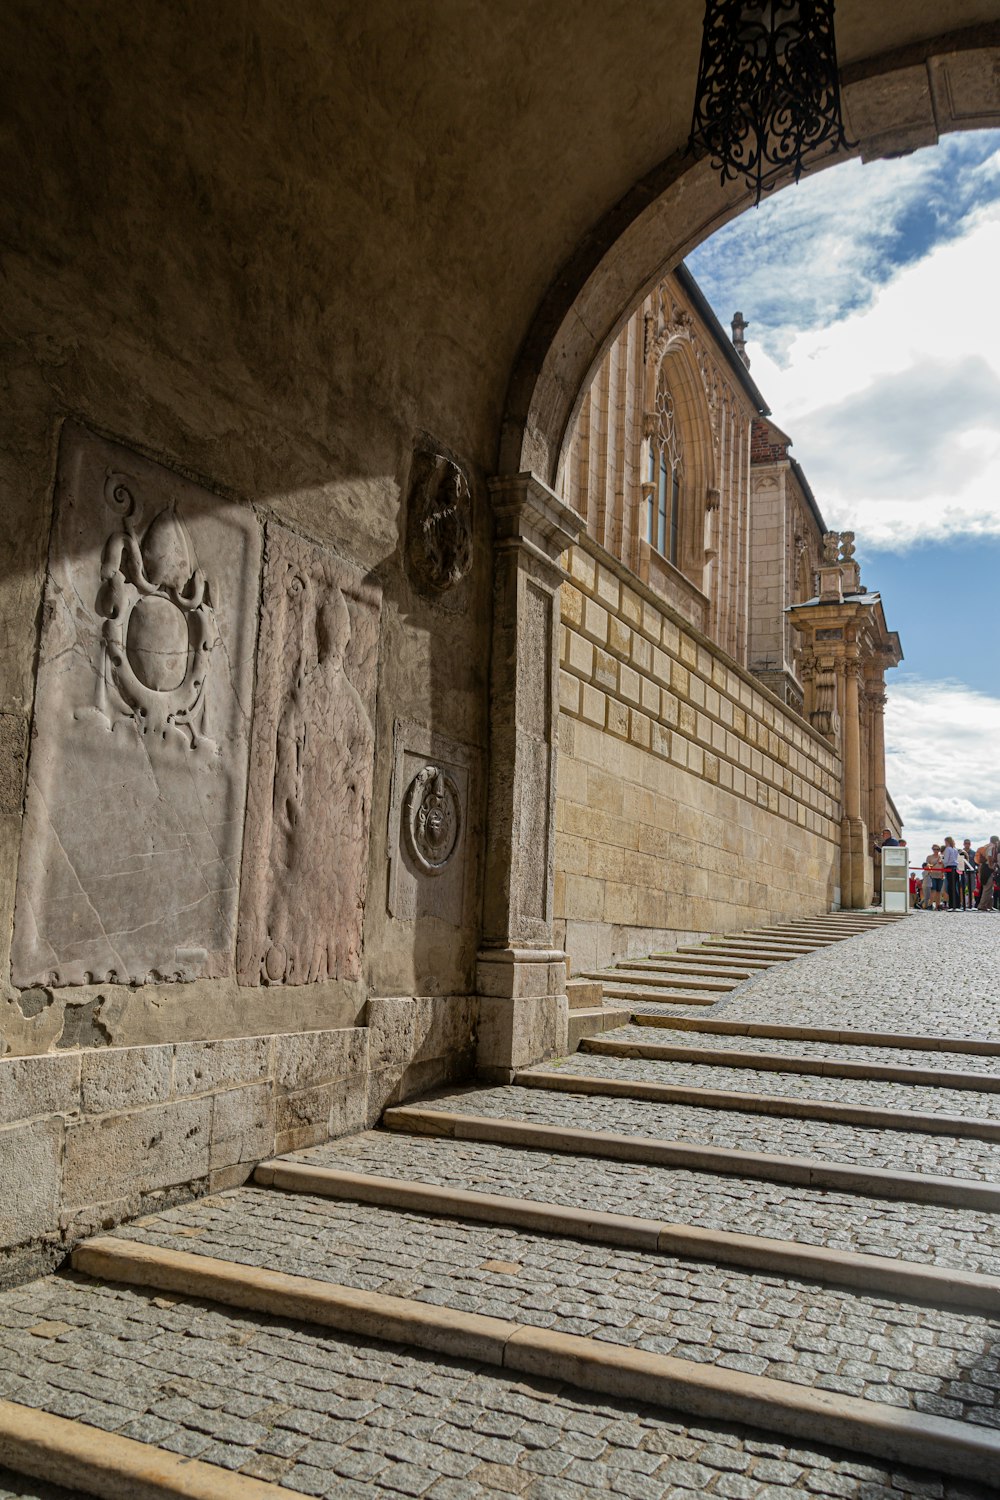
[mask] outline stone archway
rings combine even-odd
[[[521,350],[509,384],[500,444],[499,473],[529,472],[557,490],[565,440],[595,368],[638,300],[699,244],[752,203],[750,191],[736,183],[721,184],[706,158],[695,162],[679,151],[654,168],[588,235],[543,299]],[[854,149],[824,158],[812,171],[858,156],[864,161],[897,155],[934,143],[946,132],[1000,126],[1000,23],[954,32],[853,65],[842,72],[845,121]]]
[[[566,1022],[565,967],[553,925],[554,778],[558,737],[558,557],[576,538],[581,518],[558,501],[568,437],[595,370],[636,306],[695,247],[751,204],[750,191],[736,183],[721,184],[707,159],[695,162],[679,151],[650,172],[586,237],[544,297],[522,347],[508,387],[494,491],[499,543],[495,589],[489,829],[487,879],[504,897],[484,929],[478,986],[484,1005],[479,1060],[485,1072],[502,1077],[524,1060],[558,1051]],[[812,170],[858,155],[865,162],[934,144],[944,132],[1000,125],[1000,23],[970,28],[852,65],[843,75],[844,106],[851,149],[826,158]],[[841,764],[835,759],[819,773],[832,820]],[[535,835],[533,852],[524,850],[523,834],[529,826]],[[855,881],[848,904],[859,904],[861,881]],[[521,718],[533,720],[530,734],[519,731]]]

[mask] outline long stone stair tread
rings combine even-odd
[[[777,1272],[876,1295],[923,1300],[937,1306],[966,1307],[990,1315],[1000,1314],[1000,1277],[846,1249],[812,1246],[802,1242],[614,1212],[492,1192],[479,1185],[475,1190],[407,1178],[355,1171],[286,1157],[267,1160],[256,1167],[253,1182],[279,1191],[489,1224],[680,1256],[769,1273]]]
[[[836,1094],[817,1092],[814,1079],[807,1075],[731,1073],[700,1063],[672,1064],[588,1049],[552,1068],[541,1064],[515,1073],[514,1085],[598,1096],[645,1099],[660,1103],[847,1124],[1000,1143],[1000,1102],[994,1094],[960,1095],[945,1089],[909,1084],[902,1088],[868,1080],[856,1081],[853,1089],[841,1087]]]
[[[860,933],[875,933],[879,932],[876,922],[794,922],[790,927],[755,927],[747,933],[748,939],[755,935],[765,938],[769,935],[779,938],[793,938],[800,933],[811,936],[815,933],[823,938],[855,938]]]
[[[869,1031],[847,1027],[826,1027],[717,1018],[700,1020],[676,1018],[663,1021],[663,1029],[684,1033],[693,1031],[721,1038],[720,1045],[737,1045],[740,1038],[756,1042],[770,1040],[783,1043],[807,1042],[811,1045],[836,1045],[849,1048],[848,1056],[858,1047],[865,1047],[881,1053],[884,1049],[966,1055],[975,1059],[991,1058],[1000,1059],[1000,1039],[974,1036],[961,1037],[923,1033]]]
[[[460,1151],[448,1137],[378,1130],[307,1148],[284,1159],[290,1163],[333,1168],[506,1195],[573,1208],[581,1202],[600,1205],[605,1212],[650,1219],[681,1218],[692,1225],[850,1251],[869,1252],[894,1261],[904,1255],[923,1264],[987,1273],[1000,1279],[1000,1215],[983,1216],[978,1209],[878,1200],[839,1191],[694,1170],[541,1149],[525,1151],[509,1144],[463,1139]]]
[[[740,981],[735,979],[731,981],[725,976],[700,976],[693,973],[674,975],[638,970],[628,970],[619,968],[602,975],[602,984],[623,984],[634,983],[655,988],[682,988],[687,986],[693,989],[713,990],[727,992],[738,987]]]
[[[621,978],[634,976],[648,982],[669,984],[691,980],[701,985],[728,988],[736,987],[746,975],[739,972],[721,972],[694,964],[687,964],[676,968],[647,965],[635,966],[620,964],[606,976]]]
[[[798,948],[786,946],[766,947],[762,945],[755,945],[732,943],[719,943],[708,948],[704,951],[722,956],[762,956],[779,961],[811,956],[815,952],[823,950],[814,948]]]
[[[707,951],[728,951],[735,948],[758,949],[763,952],[797,952],[808,955],[831,946],[825,942],[800,942],[784,939],[769,940],[746,937],[733,936],[710,940],[704,944]]]
[[[634,1004],[645,1004],[661,1006],[675,1005],[714,1006],[721,997],[717,992],[708,991],[698,992],[631,988],[619,986],[604,985],[605,1001],[627,1000]]]
[[[945,1129],[939,1137],[873,1130],[867,1127],[800,1120],[779,1120],[754,1114],[596,1097],[578,1098],[571,1095],[508,1088],[488,1091],[474,1089],[430,1099],[418,1106],[397,1106],[386,1111],[385,1122],[389,1128],[406,1128],[422,1115],[436,1112],[569,1130],[631,1136],[639,1140],[663,1140],[697,1147],[808,1159],[817,1167],[833,1166],[863,1171],[869,1168],[945,1178],[992,1190],[1000,1202],[1000,1154],[990,1143],[952,1138]],[[971,1197],[988,1201],[979,1191]]]
[[[719,975],[721,977],[748,978],[755,971],[745,966],[717,965],[705,961],[679,959],[675,962],[652,959],[632,961],[627,967],[634,972],[646,973]]]
[[[696,963],[708,973],[717,969],[736,968],[749,974],[761,973],[774,965],[771,960],[745,958],[741,956],[737,958],[705,953],[698,948],[680,952],[677,956],[680,961]],[[673,956],[653,954],[650,962],[657,962]]]
[[[880,1048],[836,1043],[783,1043],[777,1038],[769,1049],[766,1037],[741,1039],[758,1045],[739,1045],[740,1039],[711,1033],[647,1025],[643,1019],[615,1039],[613,1047],[603,1048],[619,1055],[640,1055],[672,1062],[688,1062],[735,1070],[755,1069],[776,1073],[795,1073],[821,1078],[879,1080],[960,1090],[981,1090],[987,1093],[1000,1092],[1000,1061],[971,1054],[938,1053],[948,1060],[943,1066],[934,1063],[931,1049]]]
[[[765,1422],[773,1429],[798,1437],[814,1431],[850,1450],[897,1459],[904,1448],[908,1457],[975,1480],[993,1478],[1000,1460],[1000,1441],[991,1408],[984,1423],[981,1387],[955,1381],[961,1420],[939,1417],[919,1409],[920,1397],[886,1385],[881,1371],[855,1389],[814,1388],[808,1342],[803,1354],[801,1320],[794,1322],[797,1360],[764,1359],[765,1373],[732,1370],[711,1358],[711,1346],[696,1337],[691,1359],[669,1351],[693,1347],[671,1320],[645,1348],[617,1342],[623,1332],[613,1302],[595,1337],[574,1329],[572,1315],[558,1317],[554,1326],[449,1306],[448,1301],[424,1303],[392,1293],[373,1294],[340,1285],[255,1267],[241,1267],[185,1250],[154,1249],[107,1238],[89,1242],[76,1251],[73,1262],[81,1272],[173,1292],[192,1292],[229,1305],[269,1309],[275,1299],[282,1315],[321,1321],[326,1326],[398,1341],[403,1330],[407,1342],[461,1359],[475,1359],[525,1375],[565,1381],[590,1389],[674,1409],[690,1407],[703,1416]],[[829,1290],[813,1291],[809,1306],[814,1316],[827,1297],[840,1295]],[[954,1322],[970,1324],[982,1348],[984,1334],[969,1317]],[[795,1379],[802,1365],[811,1372],[805,1381]],[[860,1310],[862,1298],[850,1299]]]

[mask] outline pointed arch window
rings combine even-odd
[[[645,538],[649,545],[674,565],[678,566],[683,485],[683,457],[672,398],[661,369],[658,377],[649,450],[649,468],[646,494]]]

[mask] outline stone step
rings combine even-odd
[[[530,1500],[592,1492],[664,1497],[675,1493],[679,1462],[700,1486],[719,1480],[724,1495],[735,1469],[750,1477],[756,1495],[768,1493],[776,1462],[785,1458],[786,1441],[759,1428],[741,1429],[728,1421],[664,1412],[523,1374],[436,1358],[431,1351],[402,1351],[256,1315],[135,1292],[125,1283],[104,1287],[81,1280],[73,1290],[120,1303],[171,1302],[167,1316],[191,1324],[194,1348],[214,1354],[230,1338],[229,1358],[194,1386],[224,1406],[271,1412],[273,1439],[257,1445],[239,1471],[270,1475],[265,1491],[275,1497],[306,1494],[337,1500],[397,1500],[400,1494],[451,1500],[516,1492]],[[73,1492],[0,1469],[0,1494],[7,1500],[82,1500],[84,1492],[113,1500],[163,1500],[151,1445],[141,1444],[151,1465],[148,1484],[140,1473],[134,1486],[111,1470],[76,1469],[73,1448],[61,1442],[55,1453]],[[858,1493],[858,1456],[809,1445],[795,1439],[794,1474],[809,1494]],[[925,1493],[934,1476],[867,1458],[864,1473],[887,1495]],[[148,1416],[135,1425],[174,1430],[186,1462],[199,1430]],[[37,1384],[32,1399],[67,1402],[65,1391]],[[117,1345],[125,1365],[144,1375],[132,1342]],[[208,1498],[197,1482],[203,1460],[194,1461],[188,1497]],[[163,1398],[172,1410],[185,1405],[163,1377]],[[106,1436],[102,1428],[86,1426],[90,1443],[99,1448]],[[324,1360],[312,1390],[307,1384],[317,1354]],[[967,1481],[958,1481],[964,1500],[979,1500]],[[953,1489],[939,1483],[930,1492],[953,1500]],[[281,1394],[282,1401],[260,1398],[262,1386]],[[6,1423],[12,1444],[19,1437],[13,1421]],[[54,1418],[77,1432],[86,1424]],[[106,1355],[101,1368],[108,1371],[115,1362]],[[230,1448],[231,1465],[244,1456]],[[203,1434],[201,1447],[218,1447]]]
[[[672,989],[689,988],[693,991],[716,991],[727,992],[739,986],[740,979],[717,974],[706,974],[696,969],[688,969],[676,974],[670,971],[646,969],[629,969],[622,965],[602,976],[604,983],[625,984],[636,984],[656,988]]]
[[[574,1052],[583,1041],[597,1037],[602,1033],[619,1026],[627,1025],[631,1019],[631,1011],[627,1008],[601,1005],[594,1007],[577,1007],[570,1010],[568,1020],[568,1049],[570,1053]]]
[[[459,1140],[483,1141],[578,1155],[592,1155],[611,1159],[825,1188],[844,1193],[976,1209],[988,1213],[1000,1212],[1000,1183],[790,1155],[660,1137],[647,1136],[461,1112],[436,1105],[407,1105],[389,1108],[383,1116],[384,1127]]]
[[[955,1037],[928,1034],[868,1031],[851,1028],[836,1028],[724,1019],[698,1020],[683,1018],[657,1018],[641,1024],[650,1024],[680,1031],[695,1030],[720,1035],[811,1041],[885,1048],[956,1053],[1000,1058],[1000,1041],[981,1037]]]
[[[185,1455],[20,1403],[0,1400],[0,1464],[42,1482],[48,1495],[48,1481],[54,1478],[63,1486],[72,1486],[72,1493],[60,1489],[66,1500],[81,1500],[82,1496],[107,1497],[111,1500],[150,1500],[174,1496],[192,1500],[277,1500],[290,1494],[288,1489]]]
[[[824,1248],[869,1253],[895,1261],[904,1246],[908,1258],[947,1271],[955,1267],[1000,1278],[1000,1215],[984,1216],[976,1210],[925,1205],[834,1192],[825,1188],[769,1182],[763,1179],[723,1175],[540,1150],[526,1151],[512,1145],[464,1140],[458,1149],[445,1137],[379,1130],[295,1152],[295,1162],[447,1186],[477,1193],[483,1191],[574,1208],[585,1205],[627,1217],[680,1220],[707,1230],[719,1229]]]
[[[296,1321],[367,1339],[377,1339],[500,1368],[531,1380],[553,1381],[659,1408],[693,1411],[701,1418],[741,1422],[800,1438],[814,1436],[856,1452],[896,1460],[904,1450],[908,1461],[973,1480],[991,1481],[1000,1466],[1000,1432],[961,1421],[922,1413],[915,1423],[913,1409],[761,1375],[624,1345],[509,1318],[366,1291],[328,1281],[108,1237],[89,1241],[74,1252],[73,1265],[79,1274]]]
[[[704,947],[710,951],[727,950],[733,947],[748,948],[757,948],[765,953],[778,952],[793,952],[805,954],[816,952],[830,946],[826,941],[785,938],[762,938],[756,935],[748,935],[732,934],[713,939],[706,940]]]
[[[854,1125],[884,1130],[896,1130],[1000,1142],[1000,1120],[944,1112],[922,1112],[905,1108],[888,1108],[757,1092],[694,1087],[626,1078],[597,1076],[537,1067],[516,1072],[512,1084],[517,1087],[548,1089],[588,1096],[644,1100],[700,1108],[726,1110]],[[647,1048],[630,1051],[627,1044],[612,1054],[617,1057],[648,1056]]]
[[[570,1009],[599,1006],[602,1001],[602,989],[599,975],[584,975],[567,980],[566,987],[567,998]]]
[[[508,1226],[583,1240],[741,1266],[772,1274],[808,1277],[829,1285],[850,1286],[869,1293],[929,1301],[938,1306],[954,1306],[1000,1316],[1000,1277],[788,1240],[634,1216],[433,1183],[320,1166],[279,1157],[259,1164],[253,1182],[278,1190]]]
[[[727,952],[692,945],[679,947],[677,953],[684,957],[696,955],[708,962],[726,963],[737,960],[742,964],[750,964],[755,968],[761,970],[772,967],[776,963],[784,960],[780,958],[762,957],[758,951],[745,951],[738,949]]]
[[[810,947],[793,947],[788,945],[770,946],[733,941],[722,941],[709,945],[702,951],[720,956],[768,958],[778,962],[789,961],[820,951],[828,945],[821,945]]]
[[[626,1001],[645,1004],[692,1006],[713,1006],[720,997],[717,991],[705,991],[697,992],[692,990],[676,991],[646,987],[627,987],[620,984],[605,983],[603,987],[605,1001]]]
[[[890,1062],[882,1063],[810,1056],[806,1053],[792,1054],[698,1046],[689,1044],[643,1043],[609,1039],[608,1043],[583,1049],[612,1056],[644,1058],[649,1060],[694,1063],[719,1067],[832,1078],[873,1080],[984,1093],[1000,1093],[1000,1075],[982,1071],[922,1067]],[[635,1017],[637,1025],[647,1024],[643,1018]]]
[[[740,969],[755,972],[762,971],[771,966],[770,960],[744,958],[728,959],[723,955],[706,952],[700,948],[681,949],[674,953],[653,952],[647,962],[655,963],[666,960],[695,961],[702,967],[714,967],[737,964]]]
[[[742,980],[751,976],[754,970],[748,967],[720,964],[709,961],[700,961],[693,959],[679,959],[673,961],[650,958],[643,960],[634,960],[627,967],[634,972],[644,973],[711,975]]]
[[[844,934],[853,935],[859,932],[868,932],[878,930],[878,924],[869,922],[844,922],[819,919],[812,921],[747,930],[747,935],[757,934],[790,935],[803,932],[840,935]]]
[[[857,936],[866,934],[873,929],[829,929],[814,927],[804,927],[792,929],[761,929],[755,932],[743,934],[747,940],[757,939],[818,942],[824,945],[837,942],[850,940]]]
[[[616,975],[629,973],[652,977],[661,976],[665,979],[688,976],[697,977],[706,981],[727,981],[740,982],[750,971],[730,969],[728,973],[721,966],[702,963],[692,959],[679,959],[675,963],[651,960],[617,964],[612,972]]]

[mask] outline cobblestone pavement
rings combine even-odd
[[[425,1108],[558,1126],[570,1129],[585,1129],[783,1155],[806,1156],[822,1161],[949,1176],[989,1182],[1000,1181],[1000,1148],[995,1144],[978,1140],[788,1118],[706,1108],[514,1088],[470,1089],[434,1097]]]
[[[937,1035],[1000,1038],[1000,914],[916,912],[899,922],[761,973],[721,1000],[711,1014],[720,1018],[825,1026],[836,1026]]]
[[[541,1064],[531,1071],[558,1071],[579,1076],[638,1081],[712,1090],[776,1095],[923,1113],[946,1113],[1000,1121],[1000,1093],[984,1093],[878,1080],[827,1078],[811,1075],[662,1060],[621,1057],[609,1054],[577,1053],[561,1061],[555,1069],[552,1064]],[[645,1036],[637,1040],[649,1043],[650,1036],[647,1028]],[[619,1040],[618,1032],[614,1032],[611,1039]],[[934,1065],[928,1057],[925,1065]]]
[[[72,1491],[19,1475],[0,1466],[0,1500],[90,1500],[82,1491]]]
[[[607,1211],[867,1253],[1000,1276],[1000,1217],[973,1210],[907,1203],[724,1176],[467,1141],[457,1142],[392,1133],[372,1132],[299,1152],[289,1159],[389,1177],[565,1205],[598,1204]]]
[[[297,1493],[346,1500],[385,1495],[448,1500],[496,1500],[513,1495],[529,1500],[592,1500],[596,1490],[642,1500],[673,1500],[707,1494],[730,1500],[763,1500],[788,1493],[875,1500],[930,1495],[945,1500],[984,1500],[992,1492],[978,1485],[935,1481],[898,1468],[851,1459],[800,1443],[784,1443],[744,1429],[674,1418],[659,1411],[587,1398],[551,1383],[513,1380],[483,1366],[436,1358],[390,1344],[376,1346],[291,1324],[127,1289],[57,1277],[0,1295],[1,1392],[15,1400],[282,1485]],[[30,1483],[19,1494],[51,1500]],[[30,1332],[48,1322],[49,1336]]]
[[[615,1249],[576,1240],[383,1208],[246,1189],[169,1212],[121,1232],[130,1239],[405,1297],[804,1384],[990,1426],[1000,1426],[1000,1321],[869,1297],[815,1283],[727,1269],[701,1261]]]
[[[862,1500],[984,1500],[990,1490],[757,1433],[594,1398],[551,1382],[517,1380],[494,1369],[267,1317],[63,1274],[0,1295],[0,1396],[315,1496],[476,1500],[592,1500],[595,1492],[652,1500],[710,1495],[725,1500],[767,1500],[787,1493]],[[636,1251],[483,1223],[247,1187],[137,1221],[121,1237],[517,1321],[858,1397],[874,1403],[1000,1429],[1000,1320],[700,1260]],[[295,1159],[395,1177],[853,1250],[1000,1275],[1000,1214],[891,1201],[748,1179],[472,1142],[370,1132],[298,1153]],[[1000,1035],[1000,985],[992,981],[1000,921],[925,916],[843,943],[760,974],[720,1000],[712,1013],[740,1019],[965,1036]],[[982,1141],[718,1110],[507,1087],[440,1094],[428,1107],[989,1181],[1000,1181],[1000,1148]],[[1000,1118],[1000,1094],[579,1054],[552,1065],[588,1074]],[[637,1039],[1000,1073],[1000,1060],[629,1027],[617,1034]],[[0,1500],[80,1500],[80,1496],[0,1473]]]

